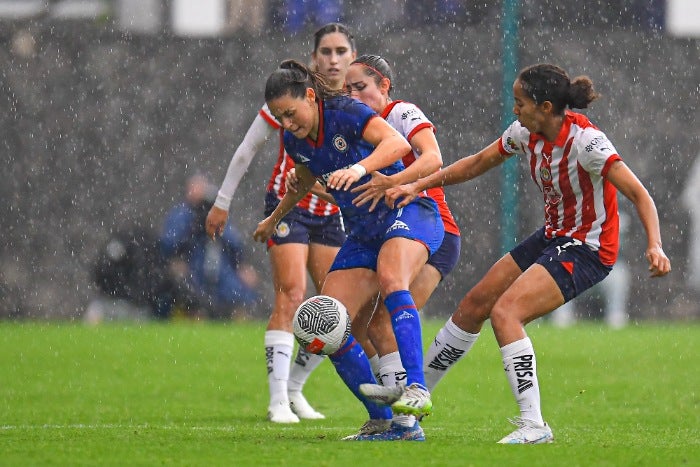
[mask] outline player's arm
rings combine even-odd
[[[324,200],[330,203],[338,205],[335,199],[331,194],[327,192],[325,188],[321,183],[317,181],[311,188],[311,193]],[[296,176],[295,168],[291,168],[287,173],[285,180],[285,186],[287,191],[298,191],[299,182]]]
[[[360,206],[372,201],[368,211],[373,211],[374,207],[384,197],[386,190],[395,186],[411,182],[436,172],[442,165],[442,158],[438,143],[434,133],[432,127],[425,127],[413,135],[410,142],[411,147],[418,156],[414,162],[403,170],[390,176],[383,175],[379,172],[372,172],[372,177],[370,181],[352,189],[352,192],[359,192],[358,196],[353,200],[353,204]]]
[[[354,165],[348,169],[337,170],[330,176],[327,185],[331,188],[342,190],[347,190],[355,182],[367,173],[389,166],[401,158],[411,149],[410,145],[403,136],[383,119],[377,116],[368,121],[362,136],[365,141],[375,146],[374,151],[359,163]]]
[[[508,158],[500,152],[500,142],[497,140],[477,153],[463,158],[445,168],[426,177],[417,180],[413,182],[389,189],[386,194],[386,202],[391,206],[404,207],[420,193],[430,188],[458,184],[472,179],[503,163]],[[399,199],[402,200],[396,204]]]
[[[670,260],[663,251],[658,214],[654,201],[642,183],[623,161],[619,160],[612,163],[605,176],[618,190],[634,204],[647,236],[647,247],[645,253],[648,262],[652,277],[662,276],[670,272],[671,268]]]
[[[254,241],[264,242],[268,240],[273,233],[277,225],[309,191],[316,181],[315,178],[308,168],[299,164],[296,167],[296,173],[299,184],[299,188],[297,192],[287,191],[283,198],[271,214],[259,223],[253,235]]]
[[[217,235],[221,235],[226,224],[231,201],[244,174],[247,170],[252,160],[269,137],[274,129],[259,113],[249,128],[240,144],[233,155],[213,207],[209,211],[205,223],[207,234],[213,238]]]

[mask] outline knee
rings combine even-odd
[[[276,294],[277,300],[295,309],[301,304],[305,296],[305,287],[297,284],[283,284],[276,289]]]

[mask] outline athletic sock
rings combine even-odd
[[[431,392],[453,365],[469,352],[471,348],[478,338],[480,333],[473,334],[465,331],[458,327],[450,318],[440,330],[426,352],[424,362],[424,372],[427,388]]]
[[[293,334],[285,331],[275,330],[267,330],[264,336],[265,353],[267,368],[270,397],[270,407],[281,403],[288,403],[287,384],[289,377],[291,356],[293,351],[294,339]]]
[[[325,355],[319,355],[308,352],[301,345],[298,349],[296,357],[292,364],[289,376],[288,385],[288,392],[301,392],[305,383],[310,375],[319,365],[325,358]]]
[[[346,385],[351,391],[363,404],[367,410],[370,419],[383,419],[388,420],[392,417],[390,408],[378,405],[365,399],[359,391],[360,384],[367,383],[376,384],[377,382],[372,372],[369,362],[361,345],[360,345],[351,334],[342,347],[335,353],[329,357],[335,368],[338,374]]]
[[[382,383],[381,379],[380,364],[380,358],[378,354],[376,354],[371,357],[369,357],[370,366],[374,375],[378,382]]]
[[[396,385],[401,386],[405,386],[406,380],[406,373],[401,362],[400,355],[397,351],[380,357],[380,362],[381,383],[387,387]],[[395,424],[405,427],[412,427],[415,423],[415,416],[411,415],[406,415],[394,414],[392,421]]]
[[[506,345],[500,348],[503,359],[504,369],[512,391],[520,410],[521,418],[532,421],[541,425],[544,423],[541,413],[539,385],[536,370],[536,359],[532,344],[529,338],[525,338]]]
[[[401,360],[407,375],[406,385],[417,383],[425,388],[425,379],[423,373],[423,360],[421,326],[419,314],[409,290],[400,290],[390,294],[383,300],[390,315],[393,329],[397,342]]]

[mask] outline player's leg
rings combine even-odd
[[[364,405],[368,413],[370,421],[365,424],[369,430],[376,432],[387,430],[391,419],[391,410],[366,399],[359,391],[359,385],[367,383],[372,384],[376,383],[371,367],[361,346],[351,334],[339,351],[329,357],[338,374],[349,389]],[[375,298],[378,292],[376,276],[372,269],[358,268],[333,270],[327,275],[321,294],[332,296],[345,305],[352,320],[356,317],[360,309]],[[342,256],[345,249],[349,258],[355,256],[352,251],[347,251],[345,246],[338,256]],[[348,439],[356,439],[356,434]],[[363,433],[364,427],[358,435]]]
[[[340,247],[346,239],[340,215],[322,217],[305,214],[303,220],[308,232],[309,240],[309,249],[306,267],[310,275],[317,294],[321,291],[324,281]],[[292,410],[301,418],[312,419],[326,418],[320,413],[313,409],[302,393],[303,387],[311,373],[315,370],[325,357],[308,352],[300,346],[291,367],[288,385],[288,394]]]
[[[289,404],[288,389],[287,385],[290,371],[290,366],[294,348],[294,339],[292,331],[292,319],[295,311],[305,297],[306,283],[306,272],[305,267],[308,251],[308,246],[301,243],[287,243],[270,246],[269,253],[272,266],[273,282],[275,293],[275,299],[273,311],[269,320],[265,336],[266,359],[268,371],[268,380],[270,392],[270,403],[268,411],[268,416],[271,421],[279,423],[295,423],[299,421],[298,417],[292,411]]]

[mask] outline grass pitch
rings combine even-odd
[[[495,442],[514,428],[505,419],[518,414],[503,372],[500,355],[491,330],[486,327],[472,353],[447,376],[433,394],[435,412],[422,423],[428,440],[424,443],[344,443],[338,439],[355,431],[365,420],[366,414],[325,361],[311,377],[304,394],[328,419],[291,425],[274,425],[265,420],[268,395],[262,338],[264,323],[117,323],[91,327],[75,324],[0,322],[0,465],[307,465],[321,466],[366,465],[569,465],[700,465],[700,365],[700,324],[643,324],[616,331],[589,322],[564,330],[534,323],[527,328],[536,348],[544,414],[555,433],[555,444],[536,446],[502,446]],[[423,338],[428,343],[444,320],[425,320]]]

